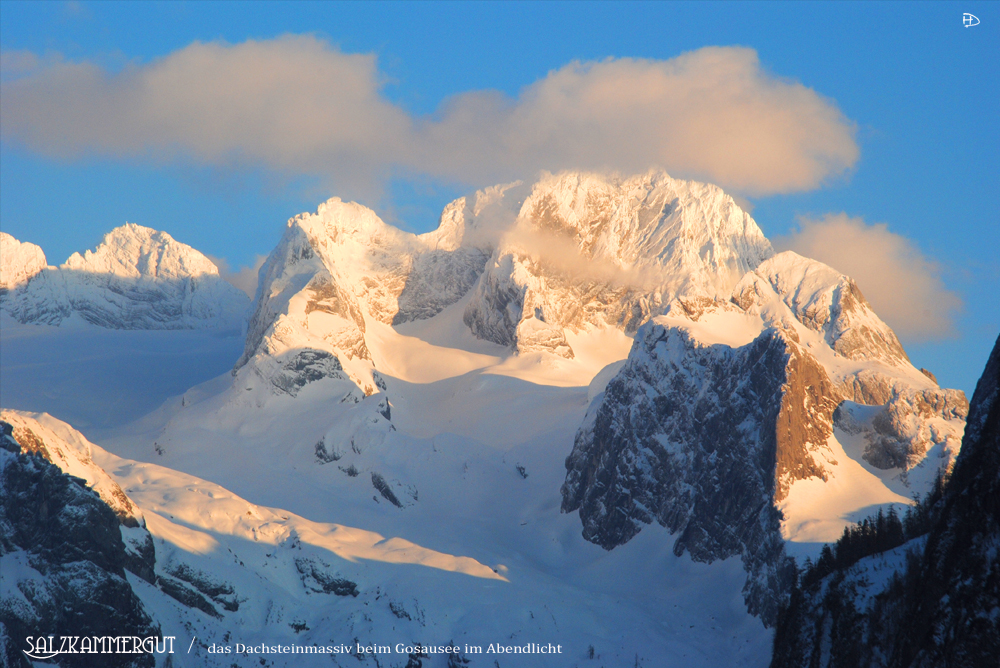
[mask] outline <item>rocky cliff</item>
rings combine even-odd
[[[923,465],[928,449],[960,432],[967,406],[960,392],[942,390],[910,365],[891,330],[874,315],[852,282],[824,265],[786,252],[767,261],[738,281],[728,301],[705,298],[679,298],[639,330],[625,366],[594,401],[566,462],[567,474],[562,490],[564,512],[579,511],[585,537],[609,549],[624,543],[653,520],[677,535],[674,550],[705,562],[740,555],[748,574],[744,594],[749,610],[773,624],[795,581],[795,569],[784,555],[781,509],[794,502],[789,493],[797,482],[842,476],[834,449],[836,426],[846,424],[855,400],[876,396],[883,384],[891,389],[885,403],[872,408],[893,438],[871,443],[867,457],[903,476],[910,467]],[[958,447],[942,450],[944,460],[929,464],[947,469]]]
[[[23,653],[25,638],[49,635],[105,636],[133,635],[141,637],[158,636],[159,631],[133,590],[125,570],[152,581],[154,558],[152,539],[141,525],[141,515],[120,488],[87,458],[67,447],[53,447],[37,433],[38,424],[7,412],[0,421],[0,559],[3,581],[0,593],[0,644],[5,666],[31,666]],[[154,666],[153,655],[114,654],[110,655],[72,654],[58,659],[63,666]],[[88,480],[65,473],[64,468],[89,474],[99,492],[88,486]]]

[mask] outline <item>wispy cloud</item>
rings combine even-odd
[[[479,186],[529,175],[541,170],[586,169],[637,172],[659,165],[676,176],[704,179],[751,196],[811,189],[850,170],[859,156],[853,127],[833,102],[799,83],[773,76],[761,68],[755,51],[744,48],[707,47],[669,60],[609,59],[597,62],[572,62],[525,88],[515,100],[495,91],[470,91],[451,98],[432,117],[414,117],[382,95],[383,78],[372,54],[346,54],[316,37],[291,35],[269,40],[251,40],[238,44],[196,42],[161,59],[112,72],[93,62],[41,61],[23,53],[11,60],[2,86],[2,136],[46,155],[67,159],[89,154],[160,160],[182,157],[213,165],[251,164],[287,173],[317,175],[348,191],[384,182],[391,174],[412,173]]]
[[[258,283],[258,271],[268,257],[264,255],[256,255],[253,266],[244,266],[235,271],[231,270],[227,260],[220,257],[208,256],[219,270],[220,277],[245,293],[253,300]]]
[[[908,239],[890,231],[885,224],[867,224],[863,219],[840,213],[817,218],[800,217],[798,229],[788,236],[772,239],[777,250],[792,250],[802,255],[816,259],[853,278],[878,315],[903,338],[915,341],[941,339],[955,334],[954,316],[963,306],[959,296],[944,286],[939,265],[927,257]]]

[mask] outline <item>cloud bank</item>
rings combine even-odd
[[[48,156],[71,159],[87,155],[163,160],[183,158],[226,167],[246,163],[291,174],[319,175],[343,187],[383,181],[394,174],[417,174],[478,186],[547,171],[576,169],[636,172],[658,165],[675,176],[706,180],[751,196],[809,190],[850,170],[859,156],[852,123],[828,100],[807,87],[766,73],[752,48],[708,47],[667,60],[619,59],[569,63],[523,89],[516,99],[495,91],[469,91],[450,98],[431,116],[415,116],[389,101],[373,54],[348,54],[313,36],[289,36],[234,44],[196,42],[155,61],[111,72],[92,62],[69,62],[22,52],[4,52],[0,123],[3,138]]]
[[[853,278],[878,315],[902,338],[914,341],[941,339],[955,334],[954,317],[963,306],[959,295],[946,289],[941,279],[939,266],[924,256],[910,240],[889,231],[885,224],[868,225],[862,218],[852,218],[841,212],[816,219],[802,216],[799,220],[799,229],[788,236],[772,239],[777,250],[792,250],[804,256],[816,259]]]

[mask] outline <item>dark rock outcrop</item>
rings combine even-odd
[[[22,651],[26,636],[64,635],[91,636],[160,636],[158,631],[126,578],[125,571],[131,564],[120,529],[119,516],[82,480],[68,475],[38,454],[25,453],[12,436],[13,426],[0,421],[0,557],[4,564],[5,589],[9,592],[0,603],[0,629],[5,637],[3,663],[10,666],[30,666]],[[152,654],[75,654],[60,656],[60,666],[154,666]]]
[[[329,572],[329,566],[323,562],[307,558],[295,558],[295,566],[301,577],[303,585],[307,590],[316,593],[334,594],[338,596],[347,596],[356,597],[360,594],[356,583],[344,578],[333,575]]]
[[[749,610],[772,623],[794,580],[794,564],[785,556],[780,531],[780,514],[774,503],[794,480],[826,474],[814,453],[831,435],[835,393],[825,371],[781,329],[768,329],[748,345],[735,349],[720,345],[705,346],[692,339],[685,331],[653,323],[641,327],[628,362],[608,386],[603,399],[593,407],[566,463],[568,474],[562,489],[564,513],[579,510],[586,538],[608,549],[626,542],[653,520],[677,534],[675,553],[689,552],[694,560],[709,562],[740,554],[748,573],[744,594]]]
[[[272,384],[280,390],[292,396],[296,396],[300,390],[308,384],[327,378],[335,378],[347,380],[346,374],[342,373],[343,368],[338,358],[328,352],[314,349],[303,349],[283,356],[281,360],[283,363],[280,369],[271,379]]]

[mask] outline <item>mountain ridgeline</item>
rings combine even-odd
[[[629,177],[566,173],[484,189],[445,206],[438,229],[418,236],[389,226],[368,208],[335,197],[292,219],[261,268],[253,301],[224,281],[210,259],[163,233],[130,224],[110,232],[99,247],[51,268],[40,249],[1,233],[0,310],[20,327],[72,323],[112,329],[243,329],[242,350],[230,373],[172,399],[104,457],[113,476],[95,465],[84,437],[47,415],[5,412],[3,466],[5,513],[0,519],[5,562],[24,564],[2,609],[8,634],[61,618],[48,602],[68,566],[38,542],[22,506],[43,504],[26,490],[44,477],[67,506],[87,507],[100,542],[83,568],[118,593],[109,605],[144,633],[193,628],[218,642],[236,627],[323,642],[332,619],[362,640],[400,628],[443,643],[485,622],[512,638],[522,633],[601,635],[603,618],[572,617],[533,598],[480,618],[456,613],[456,589],[418,591],[419,580],[376,569],[399,562],[483,581],[482,601],[540,569],[540,592],[552,582],[614,605],[631,595],[614,590],[640,547],[663,546],[646,579],[680,560],[698,573],[724,573],[736,606],[760,637],[776,624],[774,666],[931,665],[976,658],[972,648],[995,642],[997,562],[997,351],[970,405],[961,391],[941,388],[931,373],[914,368],[893,330],[877,316],[854,280],[817,261],[773,249],[753,219],[719,188],[651,172]],[[803,579],[790,545],[832,542],[859,510],[885,506],[881,529],[847,533],[852,542]],[[324,527],[284,511],[258,508],[222,487],[260,494],[255,483],[311,512],[336,514]],[[950,472],[950,482],[898,536],[885,538],[903,514],[887,507],[927,493]],[[392,530],[471,553],[515,560],[518,570],[427,549],[384,532]],[[566,665],[635,665],[640,653],[624,646],[605,656],[592,646]],[[900,576],[881,583],[859,568],[894,554]],[[569,586],[559,570],[593,555],[601,578],[582,567]],[[338,514],[381,527],[378,533],[343,526]],[[434,528],[465,520],[473,523],[442,537]],[[735,641],[728,659],[742,661],[745,641]],[[866,648],[840,652],[856,635]],[[543,546],[522,559],[522,544]]]

